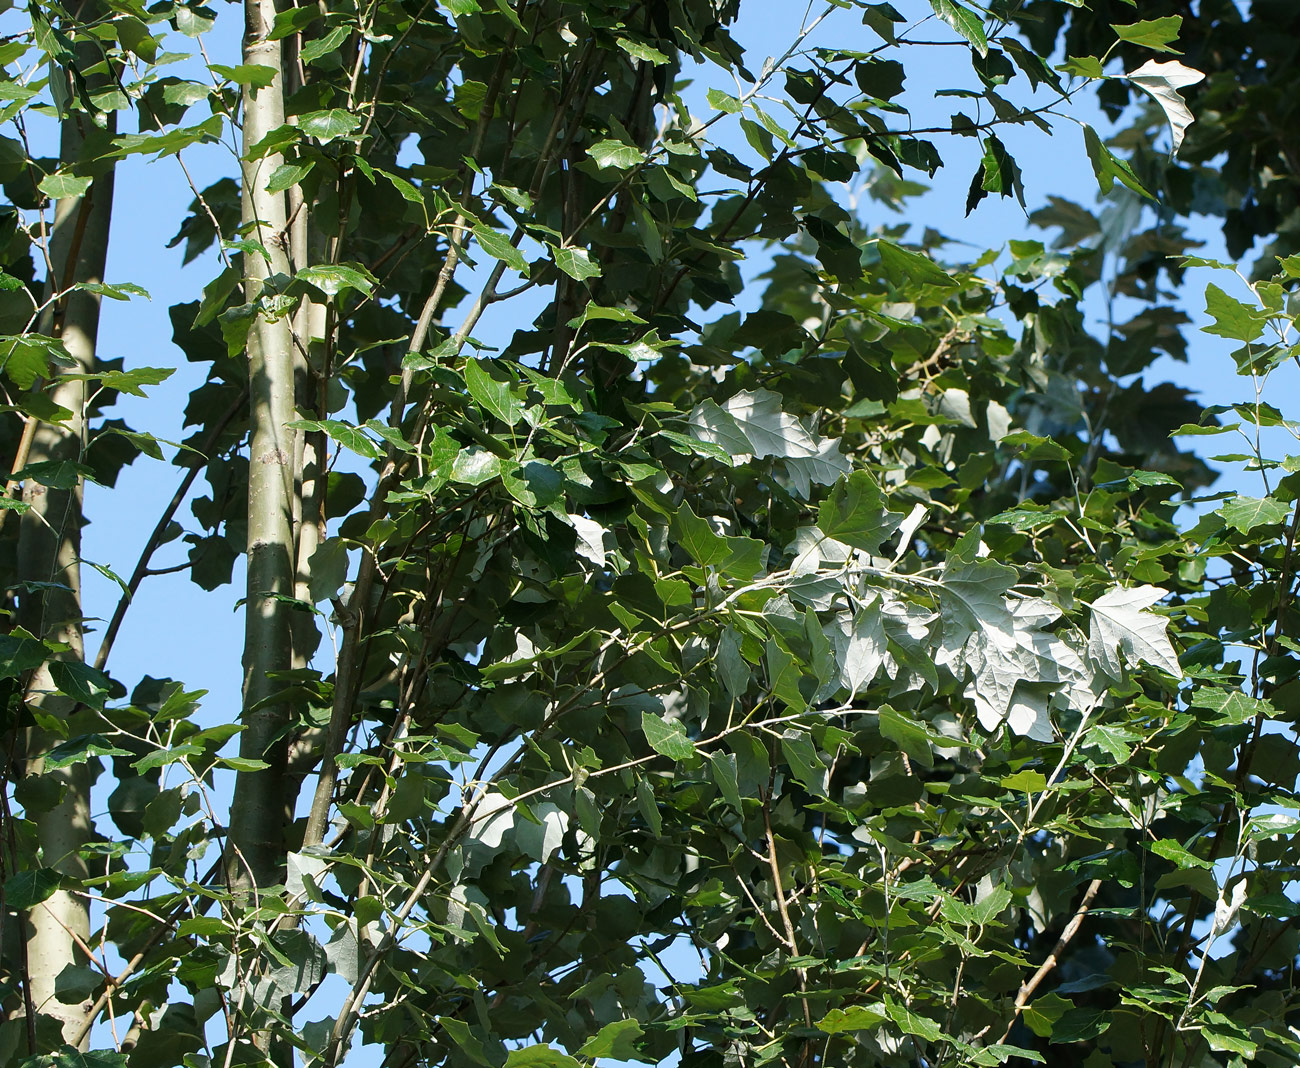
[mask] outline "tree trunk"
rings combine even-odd
[[[62,656],[71,662],[84,659],[80,572],[81,482],[69,490],[50,489],[28,478],[22,494],[29,509],[22,517],[18,548],[18,573],[22,581],[60,584],[35,588],[21,595],[20,621],[33,634],[68,646]],[[85,761],[46,771],[43,756],[64,737],[38,725],[27,729],[25,777],[45,781],[32,795],[49,795],[53,806],[33,815],[43,863],[77,880],[87,877],[86,863],[81,851],[92,835],[90,804],[91,772]],[[58,977],[65,968],[88,965],[76,940],[86,945],[90,927],[87,901],[61,889],[30,911],[27,948],[31,1001],[36,1011],[58,1020],[64,1042],[71,1043],[81,1029],[90,1003],[63,1004],[56,996]],[[113,192],[112,169],[94,181],[83,197],[58,200],[50,240],[50,261],[58,277],[48,280],[51,294],[79,282],[102,282],[108,244]],[[35,432],[26,463],[82,460],[85,444],[86,382],[64,380],[50,390],[52,401],[74,413],[65,424],[40,423]],[[60,337],[81,372],[93,371],[101,300],[98,295],[76,291],[55,304],[44,331]],[[34,672],[27,689],[27,707],[41,717],[68,718],[76,711],[76,702],[58,693],[47,664]],[[63,121],[60,152],[65,165],[78,161],[84,140],[82,125],[90,119],[76,112]]]
[[[268,676],[291,667],[292,647],[289,607],[279,599],[294,597],[293,515],[295,433],[285,425],[293,419],[295,367],[289,317],[258,314],[248,339],[251,439],[248,509],[246,628],[244,662],[244,704],[240,756],[267,761],[267,769],[238,774],[231,811],[228,874],[232,886],[250,889],[280,882],[283,874],[287,708],[264,703],[277,686]],[[243,255],[246,298],[257,303],[271,274],[289,275],[285,195],[265,191],[269,176],[283,160],[279,153],[249,161],[249,149],[285,122],[280,42],[267,40],[275,15],[274,0],[245,0],[244,62],[273,68],[278,73],[266,88],[245,88],[243,126],[243,201],[245,222],[253,224],[246,236],[266,248],[267,259],[254,252]]]

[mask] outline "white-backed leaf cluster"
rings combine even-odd
[[[1048,629],[1061,615],[1059,609],[1042,598],[1010,594],[1018,576],[1015,569],[986,559],[948,565],[942,577],[943,631],[938,657],[959,679],[969,672],[966,695],[973,701],[981,727],[990,732],[1005,723],[1013,733],[1049,742],[1053,737],[1049,708],[1051,698],[1081,710],[1092,703],[1092,676],[1078,648],[1064,636]]]
[[[1169,620],[1148,610],[1168,593],[1159,587],[1146,585],[1130,589],[1116,588],[1093,601],[1088,654],[1106,674],[1117,679],[1122,676],[1122,664],[1149,663],[1181,679],[1182,671],[1167,632]]]
[[[985,559],[951,564],[933,591],[937,606],[887,586],[867,586],[857,566],[868,555],[827,538],[817,539],[812,528],[792,546],[797,558],[785,594],[769,603],[764,613],[778,629],[795,627],[802,608],[835,613],[820,626],[827,662],[815,700],[824,701],[839,693],[851,701],[884,677],[891,697],[941,685],[941,676],[965,683],[965,696],[973,702],[981,728],[991,732],[1005,725],[1014,733],[1047,742],[1053,739],[1050,705],[1085,710],[1095,702],[1094,673],[1085,658],[1082,638],[1053,629],[1062,612],[1045,599],[1012,593],[1018,574],[1014,568]]]
[[[690,413],[687,423],[696,439],[718,446],[731,454],[735,463],[746,463],[750,457],[762,459],[772,457],[784,460],[787,473],[798,493],[805,498],[809,496],[811,484],[830,485],[851,469],[848,459],[839,449],[839,440],[823,438],[809,430],[797,419],[783,410],[780,396],[768,390],[740,391],[720,405],[712,400],[701,401]]]

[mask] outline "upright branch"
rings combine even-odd
[[[250,402],[251,453],[248,492],[247,585],[241,756],[266,762],[264,770],[241,772],[236,783],[230,830],[231,855],[226,866],[232,885],[251,887],[277,882],[282,860],[287,709],[267,702],[276,687],[271,674],[291,667],[292,646],[289,610],[281,599],[293,597],[294,432],[286,427],[293,417],[295,374],[291,320],[275,310],[270,280],[289,277],[286,207],[284,193],[267,191],[268,178],[282,162],[280,153],[259,154],[258,143],[285,123],[280,41],[267,39],[275,18],[274,0],[246,0],[243,62],[276,70],[273,80],[262,88],[245,87],[243,99],[243,176],[242,205],[245,236],[265,251],[244,253],[245,293],[255,315],[247,344]]]

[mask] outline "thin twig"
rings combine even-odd
[[[3,494],[4,500],[13,500],[17,489],[20,484],[15,476],[24,469],[40,420],[34,415],[27,415],[21,437],[17,449],[11,473]],[[12,509],[4,508],[0,510],[0,530],[2,530],[7,516]]]
[[[783,888],[771,819],[770,795],[763,798],[762,807],[767,848],[767,858],[773,881],[773,886],[776,903],[786,935],[786,940],[792,954],[797,954],[797,939]],[[802,994],[801,1001],[805,1026],[812,1028],[812,1017],[807,996],[807,968],[799,967],[795,969],[798,983]]]
[[[1057,965],[1062,954],[1076,935],[1102,884],[1102,879],[1094,879],[1088,886],[1078,907],[1047,957],[1031,977],[1020,987],[1014,1003],[1012,1018],[1008,1023],[1000,1042],[1005,1043],[1016,1021],[1031,997],[1047,976]]]

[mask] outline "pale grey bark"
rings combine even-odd
[[[293,661],[289,607],[277,598],[293,596],[295,567],[293,540],[295,432],[286,426],[294,417],[294,359],[291,321],[285,316],[258,315],[248,341],[251,437],[248,504],[247,579],[242,756],[267,761],[268,769],[238,774],[231,811],[228,874],[233,885],[251,889],[280,881],[284,854],[284,816],[287,709],[265,703],[276,687],[270,673],[287,670]],[[285,195],[265,190],[270,176],[283,159],[278,153],[251,161],[249,149],[284,123],[284,92],[279,74],[261,90],[245,89],[243,123],[243,197],[245,222],[253,224],[247,236],[264,247],[269,257],[247,252],[243,257],[247,300],[257,301],[271,275],[290,273]],[[281,45],[266,38],[275,18],[274,0],[245,0],[244,62],[281,71]]]
[[[324,523],[322,513],[326,473],[323,434],[305,433],[298,436],[295,464],[297,490],[294,521],[296,576],[295,598],[311,602],[309,561],[322,540]],[[315,418],[324,417],[319,374],[327,330],[327,311],[326,306],[304,296],[294,318],[296,393],[299,410]],[[323,261],[324,257],[316,231],[310,224],[311,208],[303,199],[300,185],[289,189],[291,261],[295,270]],[[301,611],[295,620],[294,667],[306,667],[319,636],[314,617]]]
[[[322,432],[310,432],[297,435],[294,469],[296,490],[294,504],[295,600],[312,603],[310,560],[324,537],[323,513],[327,455]],[[294,319],[295,396],[299,412],[308,417],[324,416],[323,364],[328,328],[327,307],[304,296]],[[310,226],[310,207],[303,199],[301,185],[289,189],[290,258],[294,271],[325,260],[316,228]],[[324,727],[302,729],[292,740],[288,758],[289,786],[285,798],[286,821],[292,820],[303,781],[319,763]],[[321,638],[315,616],[298,610],[292,617],[293,669],[307,668]],[[293,86],[293,62],[286,56],[285,71]]]
[[[29,506],[20,523],[17,569],[22,580],[53,584],[21,594],[20,622],[35,635],[66,645],[65,660],[83,660],[80,554],[82,491],[80,480],[72,490],[49,489],[28,478],[23,488],[23,501]],[[56,277],[49,280],[49,294],[67,293],[54,303],[41,329],[60,338],[81,372],[94,370],[100,298],[87,292],[67,292],[75,282],[102,282],[108,245],[113,189],[112,169],[95,181],[84,196],[57,202],[48,247]],[[88,999],[65,1005],[56,995],[59,975],[66,968],[87,965],[78,941],[88,943],[90,928],[87,900],[61,889],[28,913],[27,959],[29,988],[34,1010],[58,1020],[65,1042],[86,1048],[86,1038],[79,1038],[89,1006]],[[45,780],[56,800],[49,810],[33,812],[42,863],[76,879],[85,879],[88,870],[81,852],[93,833],[90,811],[91,774],[86,762],[46,771],[44,754],[64,736],[39,724],[27,729],[25,777]],[[53,401],[74,414],[63,424],[40,423],[33,434],[27,464],[82,460],[85,444],[86,382],[62,380],[49,391]],[[28,683],[27,707],[40,718],[66,719],[76,712],[76,702],[58,693],[47,664],[36,671]],[[69,164],[79,158],[83,141],[81,125],[90,119],[75,113],[63,122],[60,158]]]

